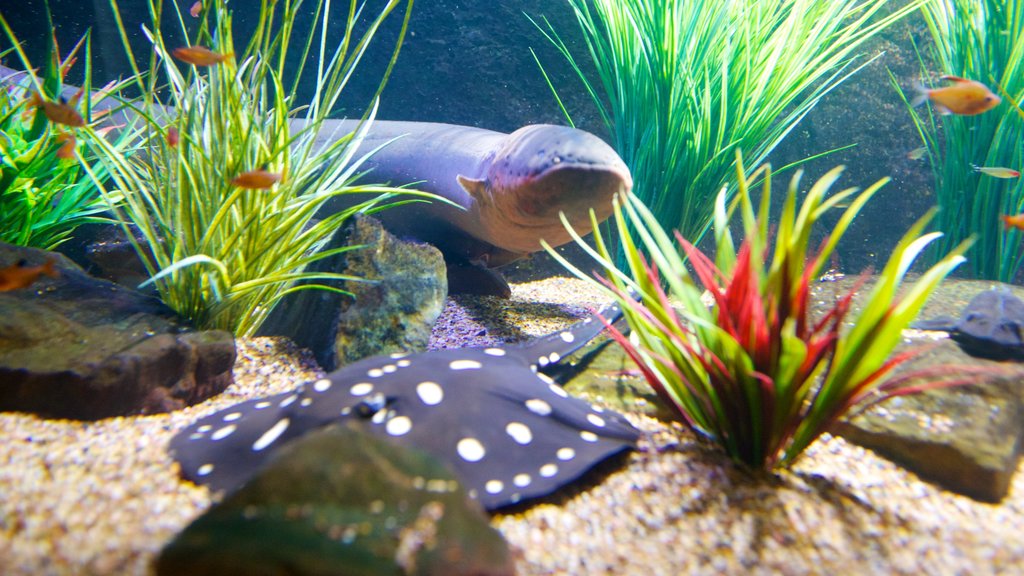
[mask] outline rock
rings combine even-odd
[[[352,428],[335,425],[305,436],[282,448],[257,476],[192,523],[163,550],[155,566],[158,575],[361,575],[513,575],[512,557],[502,536],[492,528],[479,505],[471,500],[443,465],[426,454]]]
[[[345,245],[364,246],[317,262],[313,268],[350,275],[370,281],[324,282],[351,292],[355,298],[324,290],[304,290],[291,294],[279,303],[261,329],[259,334],[287,336],[301,346],[309,348],[324,369],[330,371],[359,359],[387,353],[422,351],[428,346],[432,325],[442,311],[447,293],[447,282],[443,258],[438,250],[430,245],[402,241],[387,232],[371,217],[357,215],[338,231],[327,249]]]
[[[122,415],[165,412],[201,401],[223,390],[231,382],[235,351],[232,335],[222,331],[196,332],[180,324],[174,312],[155,299],[107,281],[93,278],[60,254],[0,244],[0,269],[23,258],[36,265],[52,257],[61,275],[57,278],[44,277],[28,288],[0,293],[0,410],[33,412],[44,416],[90,420]]]

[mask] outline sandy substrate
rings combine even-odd
[[[736,468],[715,450],[677,426],[639,415],[631,419],[645,433],[639,450],[586,485],[570,488],[550,502],[492,520],[518,550],[521,574],[857,574],[880,573],[933,574],[1024,574],[1024,475],[1017,474],[1009,496],[999,505],[984,504],[941,490],[864,449],[830,436],[815,444],[793,470],[770,476],[753,476]],[[93,423],[44,420],[16,413],[0,413],[0,574],[145,574],[159,548],[211,504],[208,490],[180,481],[165,446],[174,433],[200,417],[245,399],[282,391],[317,375],[315,363],[285,342],[259,338],[240,344],[235,383],[226,393],[200,405],[168,415],[111,419]],[[434,346],[481,344],[542,334],[564,327],[599,298],[575,280],[554,279],[515,286],[513,304],[467,298],[448,310],[435,332]]]

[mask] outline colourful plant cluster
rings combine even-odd
[[[110,138],[109,147],[127,155],[133,148],[129,132],[121,131],[111,134],[100,125],[110,110],[100,113],[91,109],[104,95],[121,89],[117,82],[106,86],[88,98],[81,98],[81,93],[66,97],[63,82],[84,47],[85,87],[91,86],[91,37],[87,33],[65,57],[61,57],[54,37],[49,37],[47,52],[53,56],[43,65],[41,78],[34,73],[18,73],[0,81],[0,242],[52,250],[70,238],[75,229],[82,224],[110,221],[102,215],[109,208],[89,176],[89,169],[97,178],[106,179],[106,172],[97,160],[93,150],[81,146],[78,136],[83,131],[100,131],[100,137]],[[7,22],[0,15],[0,23],[13,47],[0,53],[0,60],[20,58],[21,68],[33,70]]]
[[[748,178],[737,160],[738,196],[728,209],[724,191],[717,197],[713,227],[717,250],[714,261],[676,232],[675,243],[636,196],[620,198],[614,213],[629,272],[617,270],[605,242],[596,237],[596,249],[586,248],[605,270],[600,282],[624,309],[632,334],[627,336],[610,326],[613,336],[637,364],[647,381],[690,428],[722,445],[732,458],[753,467],[768,469],[791,464],[807,446],[853,408],[931,387],[963,383],[962,375],[937,369],[922,385],[920,370],[889,377],[894,368],[914,356],[914,351],[889,356],[931,292],[945,276],[961,263],[968,243],[961,244],[897,295],[908,269],[924,248],[941,234],[921,234],[933,215],[925,215],[905,234],[855,313],[855,292],[864,288],[866,276],[818,318],[811,309],[811,289],[837,244],[861,208],[886,181],[879,182],[858,194],[854,188],[828,195],[842,168],[833,169],[812,186],[798,207],[799,173],[791,181],[777,225],[770,229],[771,169],[760,168]],[[812,254],[810,245],[812,227],[825,213],[849,201],[830,234]],[[745,237],[736,250],[728,225],[738,210]],[[756,213],[750,197],[749,182],[760,179],[765,183]],[[583,272],[562,260],[578,277],[587,278]],[[709,308],[703,299],[705,289],[714,303]]]

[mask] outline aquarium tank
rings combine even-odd
[[[1022,133],[1024,129],[1024,0],[0,0],[0,574],[230,574],[1024,574],[1024,335]]]

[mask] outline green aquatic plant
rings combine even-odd
[[[692,241],[701,238],[709,225],[714,197],[708,193],[728,184],[733,171],[734,151],[742,149],[755,164],[761,163],[822,98],[865,64],[854,66],[855,52],[868,40],[919,7],[923,1],[915,0],[885,14],[887,0],[788,0],[765,2],[758,0],[728,0],[701,2],[685,0],[571,0],[597,75],[597,83],[588,79],[587,69],[549,23],[542,30],[569,61],[595,102],[615,147],[633,174],[635,192],[665,228],[674,228]]]
[[[999,107],[975,116],[938,115],[930,108],[921,116],[911,112],[927,151],[935,185],[936,202],[940,209],[935,225],[946,234],[936,247],[936,255],[972,235],[977,238],[976,250],[985,257],[971,259],[966,271],[973,277],[1011,282],[1017,279],[1024,257],[1024,233],[1017,229],[1004,230],[999,215],[1014,215],[1024,211],[1024,180],[997,178],[977,172],[972,167],[1006,167],[1020,170],[1024,163],[1024,148],[1020,145],[1024,131],[1024,119],[1014,103],[1024,99],[1024,0],[933,0],[926,4],[923,11],[933,42],[928,54],[941,67],[940,72],[982,82],[1003,95],[1004,101]],[[922,64],[922,75],[929,75]]]
[[[914,259],[939,233],[922,234],[932,215],[923,216],[899,242],[856,314],[852,312],[855,291],[865,283],[866,277],[819,316],[811,313],[812,286],[844,232],[884,180],[859,193],[853,188],[828,195],[842,168],[833,169],[814,184],[797,206],[799,173],[792,179],[777,224],[770,228],[771,170],[763,167],[746,177],[737,158],[738,196],[729,209],[724,191],[716,197],[713,231],[717,249],[714,262],[676,232],[676,245],[637,196],[619,198],[614,215],[629,272],[616,268],[605,241],[595,237],[596,251],[575,237],[605,271],[600,283],[619,302],[633,333],[627,337],[610,326],[613,335],[661,398],[689,427],[719,443],[733,459],[763,470],[789,465],[819,436],[852,409],[898,395],[963,382],[962,373],[941,369],[905,372],[887,379],[893,369],[915,355],[913,351],[890,356],[901,336],[939,282],[962,261],[968,243],[961,244],[907,287],[900,287]],[[826,212],[849,203],[817,251],[811,254],[811,229]],[[728,228],[738,206],[744,237],[737,251]],[[756,214],[750,196],[749,183],[760,178],[765,184]],[[580,278],[596,281],[549,250]],[[711,308],[702,300],[703,289],[714,299]],[[696,280],[686,269],[687,260],[696,272]]]
[[[0,59],[17,56],[25,73],[18,73],[0,82],[0,241],[17,245],[53,250],[70,238],[76,228],[84,224],[110,221],[103,214],[108,207],[91,180],[85,165],[89,166],[96,178],[105,179],[106,172],[93,151],[80,146],[76,134],[80,128],[50,121],[36,99],[41,98],[54,105],[61,102],[64,77],[82,52],[86,88],[91,87],[91,36],[87,32],[66,56],[61,57],[53,35],[47,38],[46,54],[51,54],[38,77],[7,21],[0,14],[0,25],[12,47],[0,53]],[[66,114],[78,115],[89,129],[99,130],[105,114],[93,110],[92,106],[106,94],[118,92],[124,83],[113,83],[100,90],[94,97],[64,103],[60,109]],[[130,133],[122,131],[105,137],[110,138],[109,147],[123,154],[130,154],[134,146]]]
[[[336,229],[356,210],[374,211],[395,188],[352,184],[359,175],[359,160],[355,154],[375,105],[368,110],[359,129],[331,141],[317,136],[377,30],[389,15],[404,4],[405,18],[390,64],[396,59],[412,8],[413,0],[390,0],[374,15],[367,15],[354,1],[350,3],[341,43],[332,49],[327,43],[331,2],[318,1],[312,14],[319,27],[297,44],[298,55],[290,52],[294,24],[304,3],[300,0],[261,1],[255,32],[243,50],[235,49],[231,13],[225,0],[207,1],[195,23],[173,5],[180,32],[210,65],[188,64],[189,56],[168,45],[161,27],[162,1],[149,0],[154,25],[146,31],[152,43],[148,70],[143,74],[132,54],[116,1],[110,1],[142,95],[131,107],[144,126],[144,159],[107,154],[118,192],[124,195],[124,220],[135,225],[145,242],[135,245],[163,300],[197,326],[229,330],[240,335],[252,335],[282,297],[297,290],[316,288],[341,291],[323,281],[353,279],[339,274],[306,272],[307,264],[355,247],[323,249]],[[372,200],[316,220],[318,210],[337,195],[373,193]],[[314,94],[311,101],[300,105],[296,97],[304,66],[313,66]]]

